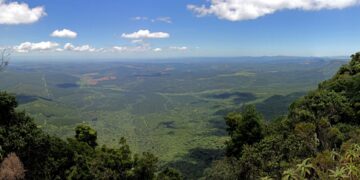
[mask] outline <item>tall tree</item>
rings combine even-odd
[[[231,138],[231,140],[227,142],[227,155],[239,157],[242,151],[243,145],[247,144],[250,145],[259,142],[263,137],[263,119],[261,115],[256,111],[255,106],[251,105],[249,106],[245,106],[243,111],[240,113],[230,113],[225,119],[226,123],[228,126],[227,130]]]
[[[89,126],[82,124],[83,125],[78,125],[75,130],[76,134],[75,137],[78,141],[87,143],[90,146],[94,148],[97,146],[97,141],[96,143],[97,137],[97,131],[93,129]]]

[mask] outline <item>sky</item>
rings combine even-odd
[[[360,50],[360,0],[22,0],[0,0],[0,47],[12,49],[14,57],[27,59],[42,58],[146,58],[203,57],[269,56],[347,56]]]

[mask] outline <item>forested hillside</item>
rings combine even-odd
[[[76,62],[62,61],[58,62],[24,61],[20,60],[12,61],[0,74],[0,89],[14,95],[19,105],[16,109],[20,111],[25,110],[27,115],[33,118],[36,125],[48,134],[65,140],[74,136],[74,130],[77,125],[85,123],[97,131],[97,140],[98,144],[110,147],[117,147],[119,138],[125,137],[130,148],[133,153],[150,152],[159,158],[160,166],[170,165],[182,171],[188,178],[198,178],[202,176],[204,169],[208,168],[212,161],[223,154],[224,143],[227,139],[226,125],[223,119],[229,112],[239,111],[244,104],[256,104],[257,110],[263,114],[265,119],[269,121],[279,116],[286,115],[290,104],[310,90],[316,89],[318,83],[330,78],[341,66],[348,61],[344,58],[308,57],[238,57],[236,58],[207,58],[172,59],[167,62],[156,60],[151,60],[144,62],[137,60],[126,62]]]
[[[335,76],[329,80],[322,82],[316,90],[297,100],[289,107],[289,114],[285,117],[281,117],[267,124],[253,106],[248,106],[240,113],[231,113],[225,119],[228,126],[227,130],[231,139],[226,143],[226,157],[212,164],[212,168],[206,171],[205,179],[329,179],[360,179],[360,173],[360,91],[360,53],[351,56],[351,60],[349,64],[342,66]]]
[[[74,138],[70,138],[65,141],[53,136],[49,136],[36,126],[32,118],[28,116],[23,112],[16,112],[17,103],[14,96],[4,93],[0,93],[0,159],[3,161],[0,167],[0,180],[31,179],[37,180],[42,179],[102,179],[181,179],[180,174],[173,169],[167,168],[160,170],[157,165],[158,159],[153,155],[146,152],[141,155],[132,154],[124,138],[119,139],[119,144],[117,148],[108,148],[104,146],[99,147],[97,143],[97,131],[84,124],[80,125],[76,127]]]
[[[320,84],[317,90],[310,92],[290,105],[288,116],[279,117],[272,121],[266,121],[253,105],[243,107],[240,113],[229,113],[225,118],[229,139],[226,143],[226,156],[212,164],[211,168],[207,169],[204,174],[204,179],[327,179],[360,179],[360,172],[360,52],[352,56],[349,64],[342,66],[334,77]],[[74,137],[64,140],[47,134],[37,127],[32,118],[22,112],[16,111],[17,103],[14,96],[1,92],[0,97],[0,159],[2,163],[0,167],[0,179],[143,179],[182,179],[182,175],[177,170],[166,167],[159,168],[158,158],[151,154],[146,152],[140,155],[132,153],[124,138],[118,139],[119,143],[115,149],[97,145],[97,131],[85,124],[81,124],[76,127]]]

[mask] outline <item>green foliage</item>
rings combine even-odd
[[[157,153],[178,151],[185,152],[186,148],[181,149],[179,145],[198,134],[202,135],[194,144],[218,141],[222,138],[211,136],[203,136],[204,132],[208,133],[209,123],[197,119],[215,118],[208,109],[219,108],[232,108],[234,101],[210,100],[202,96],[217,90],[238,89],[245,92],[250,91],[264,99],[273,94],[262,96],[263,92],[258,88],[282,94],[310,88],[320,79],[324,78],[324,74],[317,69],[295,72],[296,68],[287,66],[285,71],[275,72],[279,67],[275,62],[274,67],[267,68],[266,73],[255,70],[250,77],[237,72],[229,74],[227,70],[221,70],[228,74],[211,79],[215,85],[210,85],[209,80],[202,78],[196,81],[198,86],[193,86],[193,77],[179,77],[159,84],[159,78],[150,78],[144,82],[131,79],[117,79],[125,86],[117,86],[104,82],[95,87],[84,87],[75,91],[67,89],[55,89],[56,83],[52,82],[63,78],[63,80],[80,81],[76,76],[65,77],[61,73],[53,77],[54,72],[44,72],[50,80],[44,80],[39,84],[38,79],[25,77],[24,79],[41,87],[43,82],[49,83],[50,92],[33,85],[35,97],[39,97],[32,106],[23,106],[32,109],[36,116],[41,117],[38,122],[44,119],[50,120],[40,124],[46,125],[45,129],[60,134],[67,132],[84,119],[89,124],[99,127],[99,135],[110,134],[98,138],[96,132],[88,126],[82,125],[76,129],[75,138],[70,138],[66,141],[49,136],[39,129],[25,113],[15,111],[16,103],[13,97],[4,94],[0,96],[0,105],[8,109],[0,108],[0,143],[3,149],[3,153],[16,152],[24,163],[27,179],[154,179],[175,174],[167,171],[156,176],[158,159],[151,154],[133,155],[123,138],[118,146],[114,145],[113,132],[118,137],[131,132],[129,142],[139,147],[152,145]],[[230,139],[227,145],[228,157],[218,161],[212,166],[215,170],[207,170],[207,177],[214,179],[258,179],[263,176],[280,180],[285,170],[293,170],[293,176],[312,176],[313,172],[300,169],[310,163],[317,169],[314,158],[323,152],[334,149],[339,152],[339,148],[346,142],[352,143],[360,140],[357,131],[358,120],[360,106],[359,99],[358,57],[353,57],[355,61],[343,68],[337,77],[320,85],[319,89],[296,102],[290,109],[291,113],[286,117],[266,124],[254,108],[248,107],[241,113],[230,115],[226,118]],[[163,118],[168,121],[168,117],[175,118],[171,128],[161,128],[155,140],[151,138]],[[102,147],[97,146],[97,141],[111,143],[115,148]],[[347,156],[352,163],[358,161],[351,151]],[[356,168],[348,165],[346,173],[356,173]],[[32,88],[26,88],[27,83],[20,85],[18,89],[25,92]],[[165,106],[150,106],[153,100]],[[74,107],[82,107],[81,111],[74,111]],[[135,93],[122,92],[129,88]],[[174,149],[163,148],[162,143]],[[328,166],[336,172],[336,160],[334,167]],[[219,82],[226,89],[219,89]],[[310,157],[312,161],[301,161]],[[137,80],[147,76],[137,76]],[[234,87],[244,83],[244,87]],[[201,74],[201,76],[209,76],[212,74]],[[178,135],[171,138],[170,133]],[[132,74],[124,70],[125,75]],[[101,113],[92,113],[101,109]],[[284,86],[279,90],[279,83]],[[136,115],[137,121],[131,119]],[[82,76],[83,71],[76,75]],[[46,79],[41,74],[40,79]],[[74,101],[75,96],[80,100]],[[326,171],[324,176],[331,173]],[[301,63],[295,63],[297,67]],[[159,139],[163,140],[160,144]]]
[[[291,177],[296,177],[292,179],[337,179],[347,179],[354,180],[360,178],[360,144],[351,144],[347,150],[347,146],[343,146],[342,150],[345,153],[341,154],[337,152],[323,151],[325,152],[320,153],[314,158],[308,158],[304,160],[300,163],[296,165],[296,169],[289,169],[283,172],[283,178],[288,179]]]
[[[289,169],[283,172],[283,177],[280,179],[285,180],[299,180],[301,179],[296,170],[294,169]]]
[[[137,156],[135,156],[134,161],[134,168],[132,169],[130,177],[134,179],[138,179],[149,180],[153,179],[155,177],[154,172],[158,171],[157,170],[156,163],[158,162],[158,158],[153,155],[149,153],[145,152],[141,157]]]
[[[318,89],[299,99],[290,106],[288,116],[283,118],[279,118],[267,124],[262,125],[263,129],[261,138],[252,138],[257,136],[253,136],[251,132],[258,132],[256,126],[247,126],[243,122],[248,119],[251,125],[258,121],[260,116],[256,115],[255,110],[247,111],[239,114],[235,113],[230,114],[225,118],[231,140],[227,145],[227,149],[232,151],[227,154],[228,158],[233,157],[237,158],[236,168],[231,172],[227,172],[227,174],[235,175],[237,179],[257,179],[264,177],[279,179],[356,179],[360,179],[360,135],[360,122],[360,52],[352,56],[352,60],[348,65],[344,65],[333,78],[320,84]],[[221,172],[216,165],[212,169]],[[225,168],[230,165],[224,165],[221,167]]]
[[[240,155],[244,145],[248,144],[249,145],[260,141],[263,137],[263,120],[261,115],[256,111],[254,106],[245,106],[243,113],[232,113],[228,115],[225,119],[226,123],[228,126],[227,130],[231,138],[231,140],[227,142],[227,155],[232,156],[236,156]]]
[[[239,164],[239,160],[235,158],[231,157],[225,157],[225,158],[213,162],[210,168],[206,169],[204,175],[203,179],[210,180],[222,180],[237,179],[239,175],[239,168],[238,170]]]
[[[360,122],[360,81],[360,53],[357,53],[353,55],[352,54],[350,63],[341,67],[337,74],[331,79],[320,84],[319,88],[325,90],[334,91],[346,97],[352,108],[355,114],[352,118],[353,123],[359,124]]]
[[[176,169],[170,168],[167,167],[167,168],[159,173],[157,177],[158,180],[182,180],[183,178],[182,176]]]
[[[33,179],[36,177],[42,177],[48,179],[52,179],[59,175],[63,175],[64,169],[68,168],[70,163],[68,159],[73,154],[67,150],[66,143],[58,139],[45,134],[34,124],[32,119],[23,112],[16,112],[15,109],[17,104],[14,97],[2,92],[0,95],[0,103],[2,111],[0,115],[0,142],[4,154],[8,154],[12,152],[16,153],[22,161],[27,171],[26,176],[27,179]]]
[[[96,143],[97,138],[97,134],[96,130],[95,130],[90,127],[86,125],[78,125],[75,130],[76,134],[75,137],[78,141],[87,143],[90,146],[94,148],[97,146],[97,141]]]
[[[288,106],[294,102],[296,100],[305,95],[305,93],[303,92],[296,92],[284,96],[280,95],[274,95],[260,103],[256,103],[256,109],[263,114],[266,120],[269,121],[279,117],[279,116],[283,116],[287,115],[288,111]]]
[[[176,163],[175,167],[181,169],[187,164],[191,164],[195,166],[182,171],[187,178],[194,179],[199,177],[204,168],[208,167],[213,158],[211,153],[207,153],[195,159],[187,158],[192,156],[192,149],[200,148],[221,150],[227,138],[223,116],[232,111],[241,109],[240,104],[245,103],[265,104],[257,109],[269,120],[278,115],[287,115],[288,106],[298,95],[292,95],[293,92],[305,92],[316,87],[317,83],[331,76],[345,60],[325,60],[318,58],[264,58],[249,58],[238,61],[225,58],[218,61],[190,61],[186,63],[163,62],[159,63],[115,62],[108,62],[101,65],[97,63],[56,63],[56,69],[53,63],[32,62],[17,64],[17,68],[8,68],[0,74],[0,89],[16,94],[20,109],[25,109],[39,127],[49,134],[65,139],[73,136],[75,127],[84,122],[98,131],[97,144],[105,144],[110,147],[116,147],[118,138],[125,136],[133,153],[140,153],[145,150],[151,150],[164,164],[181,161],[185,163]],[[95,85],[87,85],[86,80],[97,79],[116,75],[117,80],[102,81]],[[228,93],[236,95],[226,99],[209,98],[209,96]]]
[[[312,175],[312,172],[314,169],[313,165],[309,162],[310,160],[310,158],[303,160],[302,163],[296,165],[297,168],[296,169],[302,177],[308,177]]]
[[[306,96],[300,99],[291,105],[290,110],[289,118],[296,123],[297,122],[310,122],[315,123],[320,120],[324,118],[328,119],[331,124],[336,124],[342,122],[350,123],[349,120],[351,120],[353,116],[353,111],[347,98],[340,94],[333,91],[322,90],[318,90],[310,93]]]
[[[66,141],[50,136],[46,134],[34,124],[33,120],[23,112],[16,112],[15,109],[17,104],[14,97],[5,93],[0,93],[0,105],[1,109],[0,120],[0,156],[15,152],[24,164],[26,170],[25,179],[77,179],[81,180],[104,179],[127,179],[132,180],[149,179],[147,180],[155,179],[158,169],[157,165],[158,159],[153,155],[147,152],[140,156],[132,154],[124,138],[120,139],[118,148],[107,148],[106,146],[98,147],[96,142],[97,136],[97,132],[87,125],[79,125],[76,129],[75,134],[75,138],[70,138]],[[179,179],[180,175],[175,171],[169,169],[159,174],[170,179]]]
[[[10,124],[9,123],[14,119],[10,117],[12,116],[10,115],[14,114],[14,110],[18,105],[16,101],[14,96],[9,96],[4,92],[0,92],[0,125]]]

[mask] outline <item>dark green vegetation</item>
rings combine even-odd
[[[24,165],[26,179],[47,179],[51,180],[56,179],[77,179],[81,180],[104,179],[132,179],[136,180],[151,179],[181,179],[180,175],[177,171],[167,168],[160,172],[157,165],[158,159],[153,155],[149,153],[144,153],[140,156],[136,154],[132,154],[124,138],[119,139],[119,144],[117,148],[109,148],[105,146],[97,147],[97,132],[88,126],[83,124],[76,127],[75,138],[69,138],[65,141],[53,136],[49,136],[36,126],[32,119],[23,112],[16,112],[17,103],[14,97],[4,93],[0,93],[0,159],[2,160],[5,155],[14,153],[18,155]],[[7,173],[11,175],[4,179],[16,179],[23,176],[15,173]],[[10,168],[7,172],[12,172]]]
[[[312,58],[260,58],[228,59],[220,63],[212,62],[164,63],[50,63],[25,63],[13,64],[0,74],[0,88],[9,92],[15,93],[20,104],[18,110],[25,110],[33,118],[40,129],[50,134],[64,139],[73,137],[74,129],[80,124],[87,124],[97,130],[96,134],[98,146],[105,144],[109,147],[119,149],[118,140],[124,137],[128,140],[129,145],[136,154],[147,150],[159,157],[159,162],[161,167],[169,165],[178,169],[187,177],[200,177],[213,160],[219,159],[223,155],[224,143],[229,139],[226,135],[226,124],[222,118],[230,112],[241,110],[244,104],[254,104],[264,115],[267,121],[286,114],[289,104],[307,91],[315,88],[317,83],[330,77],[346,61]],[[233,137],[240,140],[253,135],[242,135],[235,131]],[[267,129],[260,123],[259,129]],[[268,134],[261,132],[262,136],[266,138]],[[242,147],[235,151],[243,151]],[[172,174],[170,169],[167,173]]]
[[[309,93],[295,101],[290,107],[288,115],[269,122],[263,119],[253,106],[246,106],[241,113],[231,113],[225,119],[228,126],[227,130],[230,136],[226,146],[226,156],[222,159],[215,162],[206,172],[206,179],[296,179],[360,179],[360,173],[360,53],[354,54],[349,64],[343,65],[334,77],[319,84],[318,89]]]

